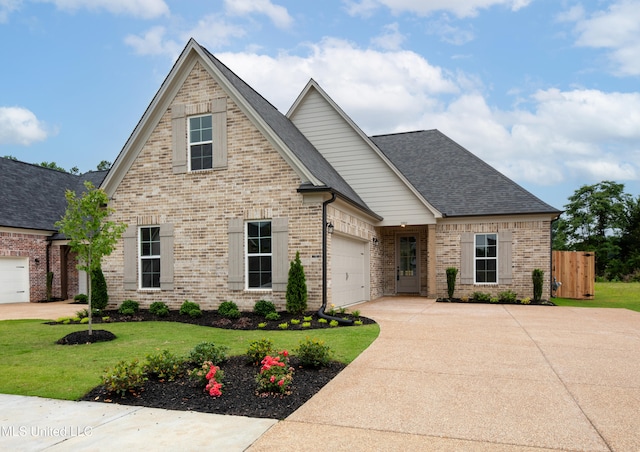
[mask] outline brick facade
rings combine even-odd
[[[104,259],[103,270],[108,286],[111,306],[118,305],[125,299],[134,299],[144,307],[155,301],[163,301],[173,308],[179,307],[185,299],[199,303],[202,309],[215,309],[222,301],[233,300],[241,309],[250,310],[258,299],[272,300],[280,310],[285,307],[285,293],[268,290],[230,290],[228,286],[229,243],[228,238],[228,220],[235,218],[250,220],[288,218],[288,256],[290,262],[299,250],[306,275],[310,310],[321,306],[322,286],[322,202],[304,202],[302,195],[296,192],[302,180],[232,100],[227,99],[227,129],[228,159],[226,168],[174,174],[172,168],[171,110],[166,111],[117,189],[110,204],[115,210],[112,220],[133,225],[152,225],[170,223],[174,225],[174,290],[124,290],[122,269],[124,257],[122,241],[112,254]],[[201,104],[226,95],[198,62],[171,104]]]
[[[66,260],[67,294],[62,294],[63,278],[63,272],[61,268],[61,253],[65,252],[63,246],[51,242],[46,234],[23,232],[21,230],[16,232],[0,231],[0,257],[25,257],[29,259],[29,266],[30,302],[44,301],[47,297],[46,290],[47,260],[50,270],[54,275],[52,286],[52,298],[71,298],[78,293],[78,274],[73,253],[68,253]]]
[[[545,272],[542,298],[550,299],[550,264],[551,260],[550,249],[550,220],[532,219],[528,221],[493,221],[464,223],[460,222],[443,222],[436,227],[437,252],[437,295],[441,297],[447,297],[446,268],[451,267],[461,268],[461,234],[465,232],[482,233],[498,233],[506,230],[512,232],[512,284],[508,285],[500,284],[484,284],[464,285],[460,284],[460,271],[458,275],[455,293],[455,297],[469,296],[476,291],[484,292],[496,297],[501,291],[511,290],[517,293],[518,298],[533,297],[532,271],[537,268],[541,269]]]

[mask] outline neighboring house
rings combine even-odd
[[[550,297],[550,224],[561,212],[543,202],[436,130],[368,137],[312,79],[285,116],[194,40],[190,40],[139,122],[102,184],[115,211],[112,219],[129,225],[115,251],[102,262],[112,304],[131,298],[145,306],[161,300],[176,308],[186,299],[199,303],[204,309],[216,308],[222,301],[233,300],[243,309],[251,309],[258,299],[269,299],[283,309],[290,262],[299,251],[306,274],[310,309],[318,309],[323,301],[341,306],[387,295],[447,296],[445,268],[456,267],[460,270],[456,295],[470,295],[474,290],[496,294],[509,288],[521,297],[532,296],[531,272],[535,268],[545,269],[546,297]]]
[[[0,303],[43,301],[47,299],[47,272],[53,272],[52,290],[51,297],[59,299],[70,298],[81,292],[86,293],[86,280],[79,277],[75,258],[68,246],[68,240],[58,235],[54,224],[65,214],[66,206],[65,190],[69,189],[78,193],[84,191],[83,181],[88,180],[98,187],[102,181],[107,172],[92,172],[82,175],[76,175],[0,157]]]

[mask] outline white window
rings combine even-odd
[[[480,284],[494,284],[498,282],[498,243],[497,234],[475,234],[475,255],[474,259],[475,277],[475,283]]]
[[[272,240],[271,221],[251,221],[246,223],[246,263],[247,275],[246,280],[248,289],[272,289]]]
[[[161,264],[160,253],[160,226],[152,226],[150,227],[141,227],[139,232],[139,254],[140,264],[139,262],[140,275],[139,279],[141,288],[160,288],[160,268]]]
[[[213,168],[213,152],[212,119],[212,114],[188,117],[188,126],[190,169],[194,171],[209,169]]]

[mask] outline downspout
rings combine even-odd
[[[553,259],[553,245],[554,231],[553,227],[554,223],[560,219],[560,215],[554,219],[550,221],[550,275],[549,279],[550,283],[550,298],[555,298],[554,291],[555,284],[553,274],[553,268],[554,264]]]
[[[334,320],[343,325],[353,325],[353,321],[340,318],[328,315],[324,312],[327,306],[327,205],[335,201],[337,195],[332,191],[332,197],[328,200],[323,202],[322,209],[322,285],[322,305],[317,313],[319,317],[330,321]]]

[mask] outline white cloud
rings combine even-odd
[[[397,22],[395,23],[389,24],[384,27],[384,32],[380,35],[372,38],[372,43],[378,47],[382,49],[389,50],[399,50],[406,37],[399,31],[399,26]]]
[[[7,22],[10,13],[17,10],[22,5],[22,0],[0,0],[0,23],[4,23]]]
[[[141,36],[133,35],[129,35],[124,38],[124,42],[128,45],[133,48],[136,53],[142,55],[170,55],[174,57],[179,53],[181,48],[179,44],[171,40],[165,40],[165,35],[166,31],[165,27],[157,26],[148,30]]]
[[[146,19],[150,19],[169,15],[169,6],[162,0],[41,0],[46,2],[55,4],[57,8],[63,10],[74,11],[79,9],[98,10],[105,10],[114,14],[123,14]]]
[[[430,21],[427,25],[427,33],[440,36],[441,40],[450,44],[457,45],[462,45],[473,40],[475,36],[472,30],[465,30],[452,24],[450,17],[446,14],[442,14],[438,19]]]
[[[279,28],[288,28],[293,21],[286,8],[279,5],[275,5],[269,0],[225,0],[225,6],[226,10],[229,14],[242,16],[254,13],[264,14]]]
[[[499,5],[507,7],[514,11],[521,9],[529,5],[532,0],[431,0],[427,1],[405,0],[362,0],[358,1],[350,0],[343,0],[347,7],[347,11],[352,15],[361,15],[365,16],[370,14],[380,7],[385,6],[390,9],[395,14],[406,12],[413,13],[420,15],[428,15],[436,11],[447,11],[452,13],[458,17],[471,17],[477,15],[479,10],[488,8]]]
[[[0,107],[0,144],[14,144],[26,146],[38,141],[41,141],[47,138],[48,134],[43,123],[39,121],[34,113],[27,109],[20,107]]]
[[[612,3],[606,11],[598,11],[592,14],[587,18],[584,13],[568,11],[563,18],[573,19],[576,23],[575,28],[577,35],[576,46],[607,49],[609,57],[614,66],[613,71],[619,75],[626,76],[640,75],[640,42],[638,38],[640,34],[640,0],[620,0]]]

